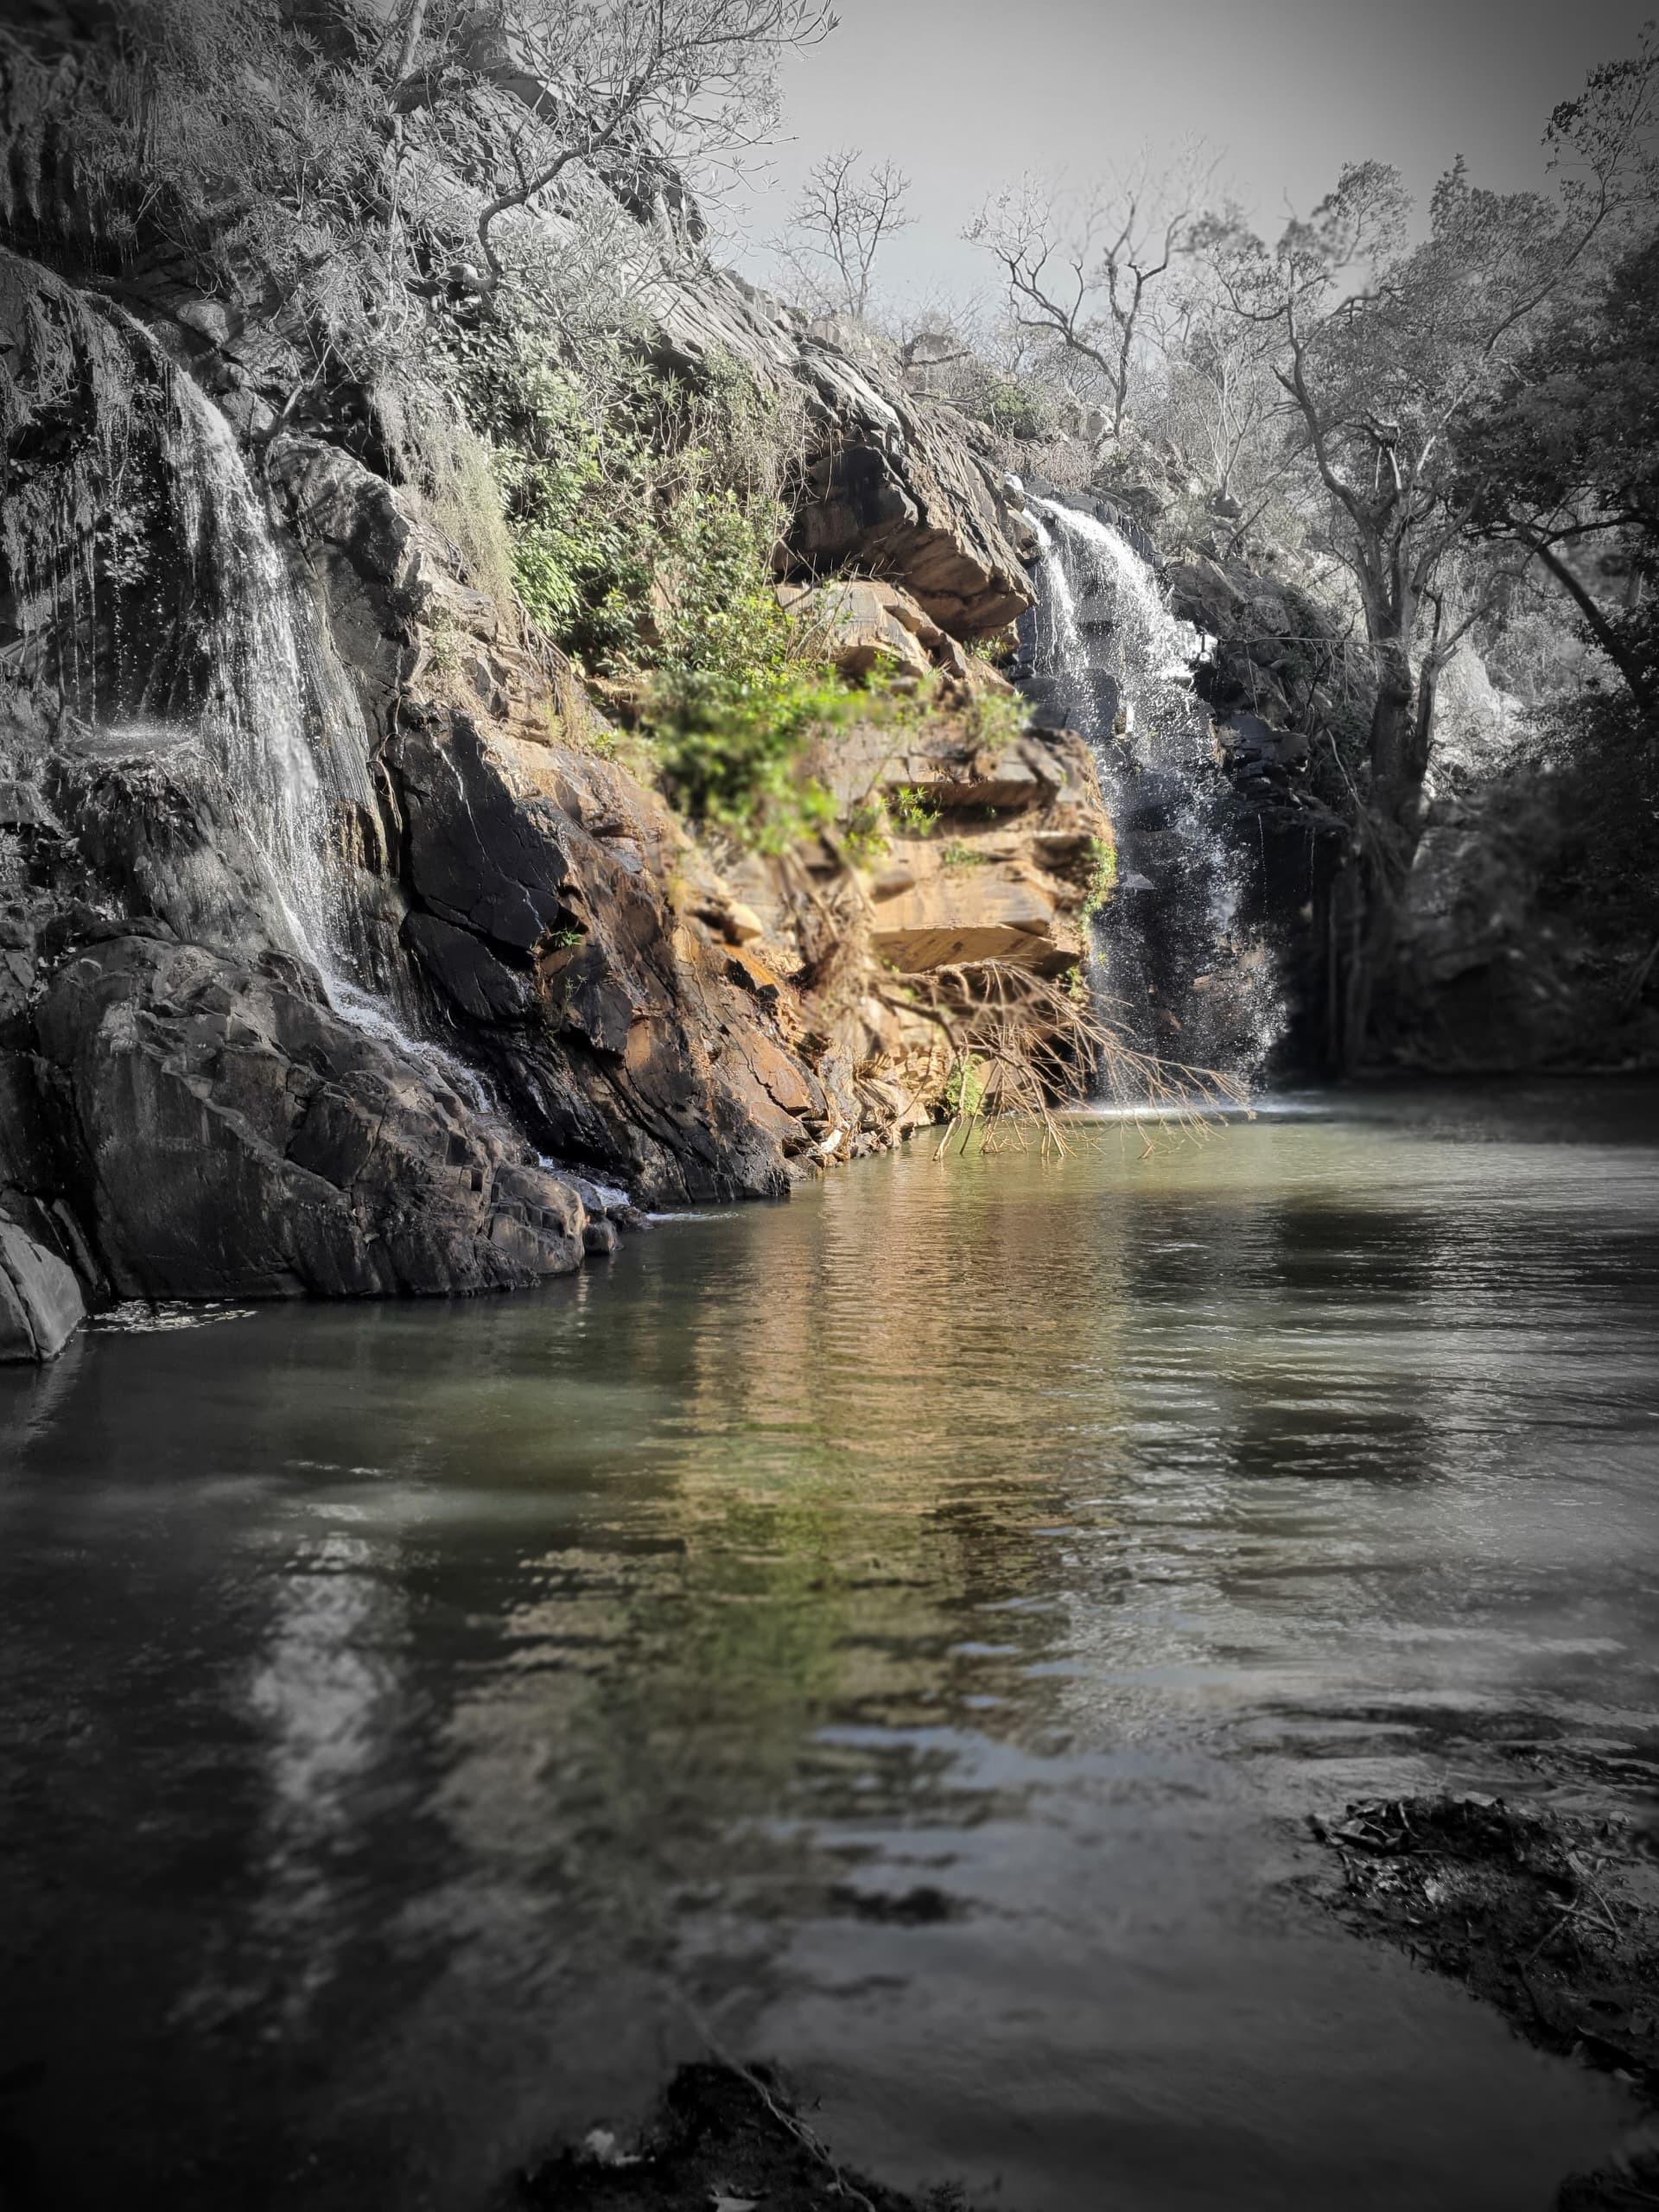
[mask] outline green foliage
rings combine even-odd
[[[1028,724],[1028,708],[1019,694],[988,690],[973,698],[959,712],[956,719],[964,736],[978,748],[994,751],[1015,744],[1025,734]]]
[[[984,1109],[988,1078],[986,1065],[976,1054],[963,1053],[954,1063],[944,1090],[944,1103],[951,1115],[968,1120],[979,1116]]]
[[[942,848],[939,854],[940,863],[945,868],[990,865],[994,856],[962,841],[952,841]]]
[[[668,794],[693,819],[709,820],[762,849],[779,850],[833,818],[833,803],[820,785],[798,775],[798,758],[812,735],[849,717],[858,697],[832,670],[791,660],[791,632],[772,586],[769,534],[734,492],[693,489],[677,498],[662,524],[664,592],[654,676],[642,717],[646,732],[660,745]]]
[[[938,810],[917,787],[901,785],[887,792],[885,803],[887,815],[896,829],[909,836],[925,836],[931,832],[938,819]]]
[[[842,824],[840,834],[842,850],[854,867],[868,867],[889,850],[887,813],[880,799],[867,798],[854,807]]]
[[[1118,878],[1118,860],[1115,842],[1109,836],[1090,838],[1086,896],[1082,912],[1084,921],[1090,920],[1108,905],[1115,893]]]
[[[993,372],[988,373],[976,397],[976,410],[987,423],[1005,435],[1020,440],[1035,440],[1051,434],[1054,427],[1054,409],[1047,395],[1039,388],[1013,377]]]
[[[777,852],[834,819],[834,802],[827,791],[798,772],[799,755],[810,736],[848,714],[850,696],[836,677],[784,663],[743,675],[712,669],[665,671],[652,696],[646,725],[659,750],[664,785],[671,800],[692,819],[711,823],[757,849]]]
[[[517,595],[534,626],[596,672],[634,680],[641,733],[653,749],[667,794],[686,814],[766,849],[777,849],[831,817],[828,796],[797,773],[799,754],[814,732],[847,716],[853,695],[828,669],[795,658],[796,639],[773,589],[773,555],[784,519],[779,497],[798,443],[798,421],[731,363],[714,360],[700,384],[656,373],[613,343],[571,366],[547,328],[506,307],[481,328],[456,335],[452,348],[469,412],[494,443],[506,512]]]

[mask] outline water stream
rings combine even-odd
[[[338,975],[349,938],[349,889],[333,823],[331,802],[313,749],[312,722],[332,732],[343,719],[345,743],[330,748],[336,757],[367,759],[367,741],[354,694],[346,681],[321,690],[321,656],[302,650],[293,584],[231,426],[188,375],[173,378],[186,429],[176,474],[188,558],[198,582],[194,599],[200,661],[207,677],[195,725],[206,751],[230,789],[241,823],[260,858],[290,925],[296,951],[330,981]]]
[[[92,1334],[46,1373],[0,1375],[0,2173],[34,2174],[23,2205],[480,2209],[499,2179],[558,2130],[633,2120],[696,2038],[686,2002],[733,2047],[793,2064],[836,2150],[901,2184],[957,2175],[977,2206],[1020,2212],[1544,2211],[1562,2174],[1605,2156],[1628,2111],[1618,2085],[1528,2050],[1467,1996],[1327,1923],[1297,1888],[1314,1858],[1303,1816],[1381,1789],[1524,1786],[1541,1739],[1659,1750],[1659,1147],[1650,1084],[1315,1100],[1149,1156],[1121,1122],[1085,1124],[1072,1157],[933,1163],[920,1148],[845,1173],[790,1204],[661,1224],[588,1274],[512,1301],[283,1308],[162,1332]]]
[[[1141,1050],[1169,1063],[1215,1070],[1247,1091],[1260,1077],[1283,1028],[1284,1006],[1271,946],[1243,923],[1250,855],[1225,825],[1226,785],[1217,770],[1207,711],[1192,688],[1192,671],[1206,644],[1199,632],[1173,617],[1152,568],[1119,530],[1084,507],[1037,497],[1030,503],[1041,550],[1036,569],[1039,600],[1029,620],[1030,695],[1052,725],[1077,729],[1090,742],[1119,842],[1117,893],[1098,926],[1103,1010]]]
[[[294,950],[316,970],[334,1011],[466,1099],[479,1113],[502,1110],[486,1078],[422,1031],[423,1013],[399,963],[377,976],[361,912],[365,883],[343,849],[340,825],[345,809],[375,814],[371,741],[355,686],[285,559],[231,424],[187,374],[173,378],[183,425],[175,470],[188,556],[195,575],[194,641],[207,680],[194,727],[207,756],[223,778],[289,927]]]

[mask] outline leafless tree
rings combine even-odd
[[[762,142],[776,118],[775,66],[785,51],[817,42],[836,26],[829,0],[502,0],[469,13],[409,0],[395,71],[399,104],[441,108],[450,88],[486,84],[500,95],[481,133],[488,195],[476,215],[479,290],[495,289],[505,275],[495,239],[496,225],[512,210],[533,207],[574,167],[650,175],[671,196],[678,190],[678,172],[734,156]]]
[[[814,164],[790,213],[789,228],[774,248],[816,306],[862,320],[869,311],[875,262],[884,245],[912,222],[903,206],[911,181],[891,160],[861,168],[861,153],[843,148]]]
[[[1274,373],[1277,343],[1272,331],[1238,315],[1209,269],[1195,256],[1176,283],[1165,288],[1147,320],[1147,367],[1135,408],[1137,425],[1152,441],[1162,442],[1185,471],[1202,482],[1213,518],[1226,521],[1235,541],[1242,543],[1271,506],[1294,506],[1294,488],[1299,472],[1282,434],[1286,397]]]
[[[1165,174],[1144,154],[1134,168],[1079,196],[1031,175],[988,200],[964,236],[992,254],[1001,268],[1013,314],[1020,328],[1048,336],[1064,354],[1085,365],[1098,379],[1114,440],[1122,434],[1149,298],[1179,257],[1189,252],[1217,165],[1192,147]]]

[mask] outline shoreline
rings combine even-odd
[[[1508,1795],[1473,1792],[1353,1800],[1337,1821],[1308,1815],[1307,1828],[1330,1857],[1304,1886],[1310,1900],[1363,1940],[1385,1943],[1499,2012],[1524,2043],[1624,2082],[1637,2105],[1631,2124],[1596,2168],[1565,2177],[1554,2202],[1556,2212],[1628,2212],[1659,2202],[1659,1759],[1598,1745],[1532,1745],[1514,1759],[1518,1770]]]

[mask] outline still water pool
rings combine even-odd
[[[706,2025],[730,2050],[781,2058],[823,2098],[817,2122],[840,2155],[900,2185],[953,2176],[1007,2212],[1544,2211],[1563,2172],[1605,2152],[1627,2113],[1618,2086],[1530,2051],[1465,1995],[1325,1921],[1298,1888],[1317,1860],[1303,1819],[1366,1791],[1511,1783],[1526,1745],[1569,1735],[1651,1751],[1659,1721],[1659,1090],[1624,1083],[1318,1102],[1145,1156],[1137,1130],[1090,1124],[1070,1157],[934,1162],[925,1150],[850,1170],[787,1205],[662,1222],[582,1278],[514,1301],[264,1310],[204,1327],[86,1337],[48,1373],[0,1376],[0,2190],[6,2206],[471,2209],[553,2134],[638,2118]]]

